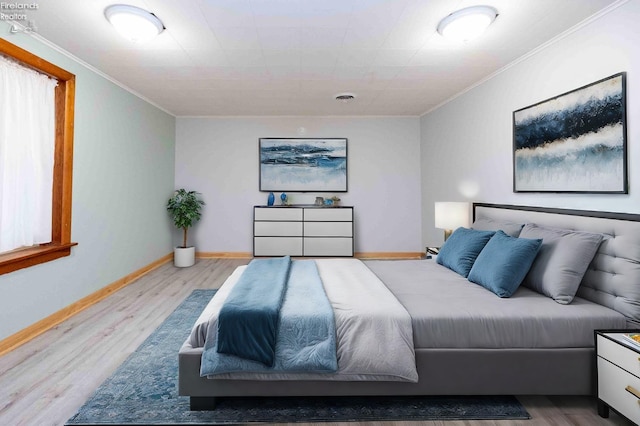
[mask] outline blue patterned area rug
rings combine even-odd
[[[67,425],[156,425],[179,424],[192,425],[295,422],[460,420],[505,419],[530,419],[529,415],[516,398],[511,396],[471,397],[379,397],[289,398],[223,398],[219,400],[216,410],[207,412],[189,410],[189,398],[177,396],[177,384],[178,350],[189,335],[191,327],[216,290],[195,290],[96,391],[92,396],[67,423]]]

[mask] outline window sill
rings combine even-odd
[[[69,256],[71,252],[71,247],[77,245],[77,243],[60,244],[50,243],[41,245],[37,247],[29,248],[4,254],[0,254],[0,275],[39,264],[51,261],[62,257]]]

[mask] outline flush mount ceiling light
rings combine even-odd
[[[122,36],[136,43],[143,43],[150,40],[162,32],[165,28],[160,19],[153,14],[143,9],[134,6],[117,4],[107,7],[104,12],[106,18]]]
[[[498,15],[497,10],[489,6],[472,6],[455,12],[442,19],[439,24],[437,30],[444,37],[458,41],[468,41],[481,35],[488,28]]]
[[[335,99],[343,103],[348,103],[354,100],[356,96],[355,94],[351,93],[341,93],[336,95],[335,94]]]

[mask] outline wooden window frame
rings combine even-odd
[[[58,84],[55,90],[55,143],[53,180],[52,229],[51,242],[32,247],[12,251],[0,254],[0,275],[57,259],[71,254],[71,247],[78,244],[71,242],[72,175],[75,89],[75,75],[5,40],[0,37],[0,54],[21,64],[58,80]]]

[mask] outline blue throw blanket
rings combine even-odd
[[[219,337],[215,327],[209,327],[202,357],[201,368],[201,377],[232,372],[256,372],[260,373],[283,372],[331,373],[337,371],[336,338],[335,322],[332,307],[325,293],[315,262],[311,260],[293,260],[291,265],[287,287],[281,309],[277,331],[275,363],[272,368],[266,367],[263,363],[226,354],[220,353],[217,349]]]
[[[274,363],[278,320],[288,278],[291,261],[289,256],[283,258],[265,259],[256,259],[250,262],[228,297],[219,314],[218,321],[218,352],[260,362],[271,367]]]

